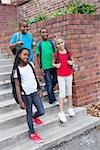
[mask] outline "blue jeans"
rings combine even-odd
[[[54,87],[57,83],[57,72],[56,68],[50,68],[52,69],[48,69],[44,70],[44,76],[45,84],[46,84],[45,88],[48,94],[49,103],[51,104],[55,102],[56,100],[53,89]]]
[[[23,95],[22,98],[26,106],[26,113],[27,123],[29,128],[29,132],[33,134],[35,133],[33,122],[32,119],[33,121],[33,117],[35,119],[40,116],[44,114],[45,113],[43,105],[40,97],[36,91],[35,93],[33,93],[29,95],[27,95],[27,97]],[[32,108],[32,105],[33,103],[36,108],[38,110],[33,114]]]

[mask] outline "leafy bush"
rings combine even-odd
[[[73,0],[75,1],[71,1],[66,7],[65,10],[66,8],[65,12],[66,10],[66,13],[71,13],[69,14],[73,13],[72,14],[74,13],[85,14],[95,14],[96,13],[96,9],[95,5],[85,3],[81,3],[81,1],[79,0]]]
[[[95,5],[84,3],[81,2],[81,0],[70,0],[70,1],[67,6],[63,9],[59,9],[49,16],[40,15],[34,18],[29,19],[26,21],[30,24],[43,20],[53,18],[57,16],[60,16],[66,14],[76,14],[74,13],[79,14],[95,14],[96,13],[96,9]]]
[[[54,18],[56,16],[60,16],[65,14],[64,9],[59,9],[56,11],[52,14],[51,14],[49,18]]]
[[[34,18],[31,18],[27,20],[28,24],[33,24],[31,23],[39,22],[39,21],[47,19],[47,16],[45,16],[41,15],[40,17],[40,15]]]

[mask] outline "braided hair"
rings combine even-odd
[[[29,52],[29,49],[27,48],[20,48],[20,49],[17,53],[15,57],[15,59],[12,71],[14,74],[14,72],[17,68],[20,63],[20,55],[23,50],[28,50]]]

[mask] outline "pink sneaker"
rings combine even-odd
[[[33,122],[37,124],[44,124],[44,122],[39,118],[34,119],[33,117]]]
[[[43,140],[38,133],[35,132],[34,134],[30,134],[29,136],[32,141],[39,143],[43,142]]]

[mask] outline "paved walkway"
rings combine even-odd
[[[52,150],[100,150],[100,125],[98,128],[88,131],[81,135],[73,139],[73,140],[66,143],[63,143],[55,148],[49,149]]]

